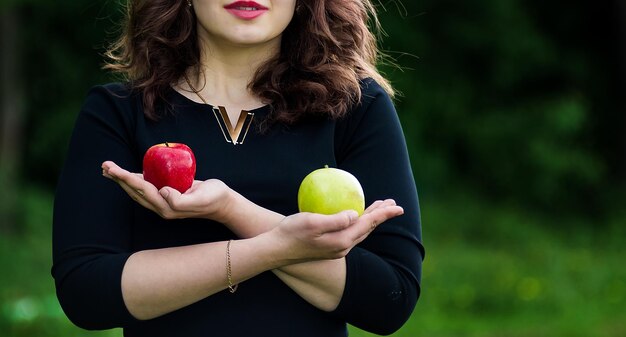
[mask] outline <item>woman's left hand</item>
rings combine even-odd
[[[119,184],[131,198],[146,208],[152,210],[164,219],[197,218],[206,218],[218,221],[222,220],[227,214],[222,214],[228,204],[230,188],[220,180],[214,179],[203,181],[194,181],[191,188],[182,194],[178,191],[170,187],[164,187],[159,190],[152,184],[144,179],[142,174],[129,172],[111,161],[107,161],[102,164],[103,176],[113,180]]]

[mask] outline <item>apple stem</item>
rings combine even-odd
[[[168,147],[170,147],[168,142],[165,142],[165,146]]]
[[[323,166],[326,168],[330,168],[329,167],[327,164]]]

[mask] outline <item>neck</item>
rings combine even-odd
[[[280,47],[280,40],[272,41],[262,44],[250,46],[245,46],[213,43],[207,39],[200,38],[201,52],[201,63],[197,73],[190,73],[189,77],[194,87],[210,102],[227,104],[235,102],[249,102],[243,104],[258,105],[253,96],[248,90],[248,86],[258,68],[277,53]]]

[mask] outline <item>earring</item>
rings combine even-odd
[[[191,0],[187,0],[187,3],[188,7],[192,7],[192,3]]]

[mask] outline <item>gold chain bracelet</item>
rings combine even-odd
[[[227,268],[227,274],[228,288],[230,292],[230,293],[234,293],[237,289],[238,288],[238,284],[233,284],[232,277],[231,265],[230,248],[231,242],[234,240],[229,240],[226,247]]]

